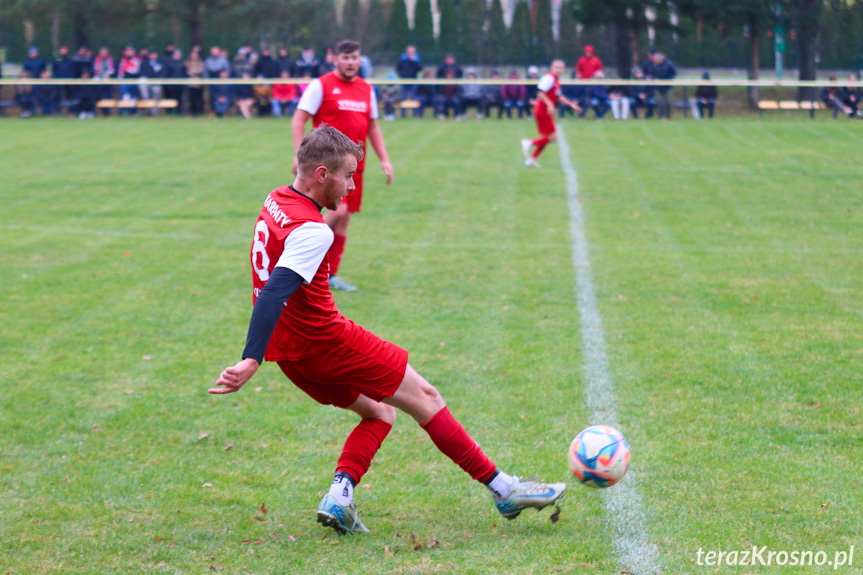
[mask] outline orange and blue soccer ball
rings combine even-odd
[[[594,488],[604,488],[612,486],[622,478],[628,470],[630,459],[630,449],[627,441],[621,432],[611,427],[602,425],[595,425],[587,428],[579,433],[572,442],[569,449],[568,456],[570,469],[578,480],[586,486]]]

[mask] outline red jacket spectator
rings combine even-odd
[[[298,96],[297,84],[276,84],[273,86],[272,95],[273,99],[279,100],[281,102],[289,102]]]
[[[588,79],[592,78],[597,72],[603,70],[603,66],[601,61],[594,53],[594,49],[592,45],[586,45],[584,49],[584,55],[577,61],[576,69],[579,78]]]

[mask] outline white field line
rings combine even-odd
[[[578,196],[578,181],[570,157],[570,152],[563,130],[558,126],[558,139],[561,162],[565,176],[570,219],[573,260],[576,276],[576,293],[581,322],[581,330],[586,384],[585,393],[591,424],[602,424],[619,428],[614,390],[609,368],[602,321],[597,305],[584,226],[584,216]],[[607,519],[614,531],[614,545],[615,553],[622,569],[640,575],[661,573],[660,559],[657,546],[649,541],[646,518],[636,486],[634,475],[631,470],[629,475],[618,484],[602,493]]]

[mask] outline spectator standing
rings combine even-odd
[[[141,66],[141,60],[131,45],[127,45],[118,64],[117,79],[123,79],[136,80],[140,78]],[[139,94],[138,86],[135,84],[121,84],[119,90],[121,100],[128,101],[137,101]],[[127,108],[120,108],[120,115],[126,115],[134,113],[133,109]]]
[[[718,88],[714,85],[699,85],[696,90],[695,97],[699,113],[702,118],[706,117],[713,118],[716,101],[718,97]],[[710,80],[710,74],[706,70],[701,77],[705,80]],[[710,116],[705,116],[705,108],[708,112]]]
[[[423,64],[415,46],[409,44],[401,56],[396,66],[396,73],[400,79],[414,79],[418,78],[423,68]],[[417,84],[403,84],[400,88],[400,95],[401,101],[410,100],[415,101],[418,99]],[[413,113],[414,117],[422,115],[420,108],[416,108]],[[406,115],[406,111],[403,107],[400,114],[404,118]]]
[[[335,56],[331,47],[327,47],[324,58],[321,62],[318,69],[317,77],[319,77],[334,70],[335,68]]]
[[[653,70],[654,78],[658,80],[672,80],[676,77],[677,71],[673,63],[663,54],[658,52],[653,55]],[[670,98],[671,86],[657,86],[659,110],[659,118],[670,119],[672,108]]]
[[[320,62],[315,56],[315,50],[311,47],[307,47],[302,50],[300,59],[296,60],[293,65],[293,71],[292,76],[296,78],[302,78],[307,76],[310,78],[317,78],[319,75]]]
[[[93,57],[92,52],[87,45],[81,45],[78,49],[72,59],[75,66],[74,78],[81,78],[85,70],[91,78],[94,72],[93,63]],[[74,88],[71,92],[75,93]],[[73,99],[78,96],[72,96]]]
[[[460,118],[462,113],[461,108],[461,102],[459,85],[453,84],[444,84],[437,87],[437,93],[436,112],[439,119],[446,119],[451,108],[456,119]],[[447,54],[443,63],[438,68],[436,76],[437,79],[461,79],[463,76],[463,71],[457,63],[453,54]]]
[[[645,108],[645,119],[649,119],[654,116],[655,100],[655,87],[649,84],[631,86],[630,91],[632,104],[631,109],[634,118],[639,118],[638,111],[639,108]],[[636,69],[634,73],[635,79],[640,80],[645,80],[645,73],[640,69]]]
[[[102,46],[93,61],[93,80],[109,79],[116,75],[116,69],[115,62],[107,47]],[[100,93],[100,99],[111,99],[113,96],[113,87],[110,85],[101,86]],[[107,116],[111,113],[109,109],[103,109],[103,115]]]
[[[25,83],[16,85],[15,90],[15,103],[20,109],[19,116],[22,118],[28,118],[33,115],[35,107],[35,97],[33,91],[33,86],[26,81],[31,78],[30,74],[27,70],[22,70],[19,75],[19,79],[25,80]]]
[[[53,115],[54,111],[60,100],[61,86],[57,85],[45,84],[41,85],[33,86],[33,95],[36,103],[41,110],[43,116]],[[52,77],[50,71],[46,70],[42,74],[42,79],[49,79]]]
[[[465,84],[460,85],[460,92],[462,119],[468,119],[468,109],[472,107],[476,108],[476,119],[483,119],[483,85],[476,83]],[[466,71],[467,80],[476,80],[478,76],[474,67],[468,67]]]
[[[516,107],[519,119],[523,118],[526,102],[526,85],[517,85],[507,84],[500,87],[503,109],[506,113],[508,119],[512,119],[512,109]],[[509,75],[509,79],[514,80],[520,79],[517,69],[511,69]]]
[[[213,46],[211,49],[210,54],[204,61],[204,78],[222,78],[222,72],[227,72],[230,77],[231,70],[231,64],[218,46]]]
[[[204,89],[202,84],[191,83],[187,86],[189,98],[189,111],[192,116],[201,116],[204,112]],[[201,57],[201,51],[200,46],[194,46],[191,51],[188,61],[185,63],[188,76],[191,79],[200,79],[204,77],[204,62]]]
[[[297,104],[299,100],[297,85],[290,83],[276,83],[272,89],[272,109],[274,117],[280,117],[284,114],[291,116],[293,115]],[[290,79],[290,71],[283,69],[281,73],[282,79]]]
[[[276,60],[279,67],[279,77],[285,77],[281,74],[284,72],[288,72],[289,76],[292,71],[293,65],[293,61],[290,57],[288,49],[284,47],[278,49]]]
[[[27,72],[30,78],[41,78],[43,72],[47,69],[47,65],[44,59],[40,56],[38,47],[34,45],[29,48],[28,52],[28,56],[22,63],[22,70]]]
[[[281,75],[281,67],[279,63],[272,58],[270,50],[264,49],[254,66],[252,75],[257,78],[279,78]]]
[[[175,49],[172,53],[171,58],[165,62],[165,79],[184,79],[189,77],[187,66],[183,59],[183,54],[181,50]],[[169,113],[177,114],[181,114],[184,108],[184,95],[185,87],[181,85],[169,84],[164,89],[166,98],[175,100],[177,103],[177,108],[169,109]]]
[[[239,78],[243,77],[243,74],[247,74],[251,75],[253,72],[253,65],[251,61],[251,55],[248,47],[242,45],[238,50],[231,64],[231,76]]]
[[[68,47],[64,45],[59,48],[57,57],[52,61],[51,68],[51,77],[59,79],[72,79],[78,77],[78,65],[73,59],[69,57],[69,51]],[[70,85],[63,85],[59,87],[59,97],[66,100],[72,100],[72,91]]]
[[[497,108],[497,118],[500,119],[503,113],[503,103],[501,91],[502,86],[499,84],[484,84],[482,96],[485,116],[490,118],[492,108]],[[500,80],[500,74],[497,69],[493,69],[491,75],[490,80]]]
[[[336,47],[336,70],[312,81],[304,92],[292,121],[292,135],[295,153],[304,139],[306,122],[311,119],[315,128],[325,123],[341,131],[353,141],[364,143],[368,139],[379,158],[388,186],[393,180],[393,171],[378,120],[379,111],[376,93],[368,83],[358,76],[361,55],[359,43],[344,39]],[[355,188],[335,211],[328,211],[323,219],[333,231],[332,245],[328,253],[330,268],[329,284],[332,289],[354,291],[356,287],[346,283],[337,275],[346,244],[348,227],[353,213],[361,212],[365,155],[359,162],[353,178]],[[296,174],[298,161],[295,154],[293,170]]]
[[[140,84],[142,98],[157,101],[162,97],[163,88],[161,84],[157,83],[149,83],[155,80],[163,79],[167,76],[167,72],[165,68],[158,52],[154,51],[149,51],[146,60],[141,63],[141,78],[147,81]],[[156,115],[159,109],[155,106],[150,109],[151,115]]]
[[[584,55],[577,61],[576,70],[578,77],[585,79],[593,79],[597,72],[603,72],[603,66],[601,61],[595,54],[594,48],[591,44],[584,47]]]
[[[96,105],[100,97],[101,91],[101,87],[91,84],[83,84],[81,85],[73,86],[73,91],[74,111],[77,115],[79,119],[91,119],[95,118]],[[86,80],[91,79],[91,73],[89,69],[84,69],[81,74],[81,79]]]

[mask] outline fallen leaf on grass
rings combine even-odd
[[[828,502],[820,504],[820,508],[825,508],[829,507],[830,503]]]
[[[559,519],[561,513],[561,509],[559,505],[555,505],[555,510],[550,516],[550,520],[552,524],[555,524]]]
[[[224,450],[227,451],[233,449],[233,447],[234,447],[232,443],[229,443],[225,446]]]
[[[206,431],[199,431],[199,435],[197,440],[200,441],[204,439],[208,438],[208,432]]]
[[[204,488],[212,488],[213,486],[213,484],[208,482],[207,483],[203,483],[202,486]]]
[[[289,535],[288,538],[288,540],[292,541],[296,541],[297,540],[297,536],[293,535]]]
[[[262,503],[259,509],[262,513],[266,514],[268,511],[265,506],[265,503]]]
[[[410,533],[410,542],[412,549],[416,551],[424,548],[424,544],[418,539],[412,530]]]
[[[630,571],[622,571],[621,570],[620,575],[634,575],[634,573]]]
[[[392,553],[387,545],[385,545],[384,549],[386,557],[392,557],[393,555],[393,553]]]
[[[440,542],[438,540],[434,539],[425,546],[428,548],[434,548],[440,546]]]
[[[251,539],[241,540],[241,544],[246,545],[251,543]]]

